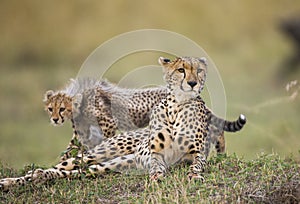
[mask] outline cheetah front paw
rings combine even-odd
[[[156,172],[158,173],[153,173],[155,174],[151,175],[150,179],[153,181],[157,181],[161,180],[164,176],[165,175],[161,172]]]
[[[198,180],[202,182],[206,181],[205,180],[203,176],[199,174],[193,173],[189,173],[188,176],[189,179],[192,180]]]
[[[0,190],[3,191],[8,191],[10,187],[14,185],[16,183],[16,179],[12,178],[7,178],[5,179],[1,179],[0,182]]]

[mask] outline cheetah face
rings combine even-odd
[[[61,93],[55,93],[51,90],[50,90],[46,92],[45,97],[43,101],[45,106],[45,111],[48,112],[50,119],[51,124],[55,125],[61,125],[64,123],[65,119],[70,119],[72,116],[72,99],[65,94]]]
[[[207,63],[205,58],[183,57],[179,57],[172,61],[166,58],[160,57],[159,62],[163,67],[164,74],[164,78],[168,85],[171,91],[175,96],[178,101],[182,101],[197,97],[204,87],[204,84],[206,79],[207,67]]]

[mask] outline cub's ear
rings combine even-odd
[[[170,59],[162,57],[159,57],[158,61],[160,65],[164,66],[170,63],[172,61]]]
[[[50,97],[54,95],[54,91],[50,90],[48,90],[44,95],[44,97],[43,102],[46,103]]]
[[[201,57],[200,59],[199,57],[199,61],[206,65],[207,66],[208,65],[207,60],[205,57]]]

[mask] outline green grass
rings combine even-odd
[[[126,175],[122,174],[108,174],[92,179],[83,178],[80,180],[60,180],[49,182],[45,184],[31,185],[13,189],[5,193],[0,191],[0,202],[15,203],[20,203],[22,202],[31,203],[35,202],[40,203],[200,203],[234,203],[238,202],[243,203],[296,203],[300,202],[300,167],[299,162],[292,157],[281,158],[278,154],[261,154],[251,161],[246,160],[235,155],[228,156],[224,155],[213,157],[209,160],[208,168],[204,174],[205,182],[195,181],[189,181],[187,178],[188,167],[182,166],[172,168],[166,177],[160,182],[150,182],[148,175],[137,175],[132,172]],[[22,175],[24,171],[21,172],[7,167],[2,167],[0,171],[1,177]]]
[[[214,2],[188,0],[184,2],[162,1],[143,2],[137,1],[125,2],[121,0],[100,2],[94,1],[89,4],[82,4],[81,0],[70,3],[40,2],[32,0],[25,0],[21,3],[15,0],[0,2],[0,13],[1,40],[0,53],[0,157],[2,162],[16,168],[21,168],[28,163],[35,163],[46,165],[55,163],[58,153],[64,150],[72,133],[69,125],[59,128],[55,128],[49,125],[49,121],[43,110],[42,98],[46,90],[51,89],[55,90],[65,85],[70,78],[75,77],[86,57],[100,44],[119,34],[137,29],[150,28],[165,29],[182,34],[201,45],[214,61],[218,68],[225,86],[227,101],[227,119],[234,119],[242,112],[248,117],[248,123],[242,132],[226,135],[227,151],[252,160],[258,152],[278,153],[282,156],[297,152],[300,147],[299,142],[299,96],[293,101],[274,102],[289,95],[284,90],[285,85],[289,80],[300,79],[300,72],[295,73],[278,81],[275,76],[282,63],[292,52],[292,43],[277,29],[281,19],[292,15],[300,9],[299,0],[279,1],[268,0],[263,2],[257,0]],[[129,71],[140,66],[157,63],[157,53],[146,52],[132,54],[116,63],[105,76],[110,80],[116,82]],[[267,106],[258,106],[265,103]]]

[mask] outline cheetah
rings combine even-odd
[[[37,183],[60,178],[76,177],[84,172],[87,176],[92,176],[114,170],[138,169],[144,172],[149,172],[151,180],[156,180],[164,176],[171,165],[185,161],[191,162],[190,171],[187,177],[202,179],[202,174],[206,165],[206,159],[208,155],[211,141],[210,128],[210,123],[215,121],[214,116],[210,110],[205,105],[199,94],[204,85],[206,74],[207,65],[205,59],[201,58],[179,57],[172,61],[161,57],[159,61],[165,72],[164,77],[167,84],[167,96],[161,100],[161,102],[153,108],[150,118],[150,126],[145,128],[121,133],[105,140],[94,148],[73,158],[70,158],[49,169],[37,169],[20,178],[8,178],[0,180],[0,188],[7,191],[10,187],[23,185],[29,182]],[[241,125],[234,122],[227,122],[224,126],[236,126]],[[245,122],[246,118],[242,117]]]
[[[149,117],[152,107],[159,103],[161,99],[165,94],[165,90],[161,88],[129,89],[121,88],[105,80],[98,81],[90,78],[80,78],[75,80],[71,80],[71,83],[63,90],[55,92],[51,90],[47,91],[44,97],[44,107],[50,118],[51,123],[56,126],[62,125],[67,119],[71,120],[73,131],[73,136],[66,149],[61,156],[61,161],[76,155],[73,155],[75,149],[84,146],[84,149],[92,149],[97,145],[105,138],[109,138],[115,135],[116,130],[128,131],[144,127],[149,123]]]
[[[206,107],[204,101],[200,98],[200,93],[204,86],[207,70],[207,64],[205,59],[201,58],[195,58],[185,57],[183,58],[178,58],[173,61],[163,58],[159,58],[160,63],[164,69],[164,78],[168,87],[168,93],[166,98],[162,100],[160,104],[155,107],[152,112],[149,126],[150,132],[150,138],[148,148],[150,152],[149,161],[149,172],[152,180],[156,180],[165,175],[169,166],[174,164],[184,159],[190,160],[192,163],[190,167],[189,178],[202,178],[201,174],[204,170],[206,165],[206,159],[210,148],[209,121],[209,114],[212,114]]]
[[[153,107],[159,103],[167,94],[167,88],[162,86],[160,87],[140,89],[127,89],[119,87],[105,80],[98,81],[90,78],[79,78],[70,82],[63,90],[55,92],[51,90],[47,91],[43,100],[46,112],[48,112],[51,123],[56,126],[62,125],[67,119],[71,119],[73,130],[73,136],[66,150],[62,153],[61,161],[77,155],[78,151],[73,151],[83,146],[87,149],[93,149],[96,145],[100,144],[103,138],[108,138],[114,136],[117,130],[126,131],[144,127],[148,125],[150,118],[150,113]],[[214,117],[216,120],[211,127],[212,142],[215,147],[217,153],[225,153],[225,147],[224,131],[233,132],[240,130],[244,123],[244,116],[241,115],[236,122],[236,126],[230,126],[226,124],[222,127],[223,123],[221,118]]]

